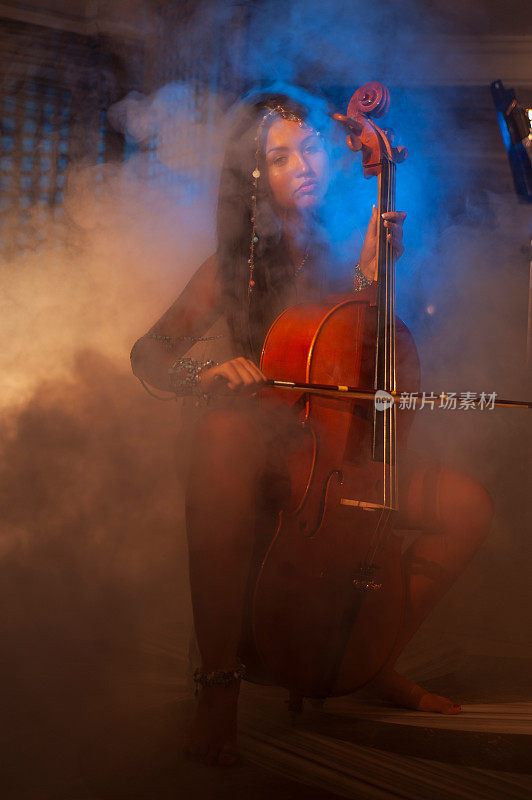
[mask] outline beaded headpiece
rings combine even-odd
[[[286,110],[282,105],[278,104],[274,106],[266,106],[264,115],[259,123],[254,140],[256,144],[255,155],[255,166],[252,173],[251,216],[252,229],[249,256],[248,260],[249,270],[248,297],[250,300],[255,284],[254,276],[255,262],[255,249],[259,240],[256,231],[256,213],[258,182],[261,176],[259,165],[260,154],[265,127],[267,122],[272,118],[277,116],[285,120],[296,122],[301,126],[305,124],[302,117],[293,112]]]

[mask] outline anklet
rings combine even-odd
[[[217,685],[226,687],[238,680],[245,678],[246,672],[246,667],[242,664],[237,667],[229,670],[203,671],[196,669],[193,674],[193,679],[195,686],[195,694],[198,694],[200,687],[208,687]]]

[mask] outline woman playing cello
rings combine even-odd
[[[186,491],[186,519],[195,628],[202,664],[196,675],[198,702],[188,744],[189,755],[209,763],[232,764],[236,759],[236,728],[239,685],[245,671],[237,660],[247,583],[254,546],[257,519],[264,507],[277,508],[286,492],[286,455],[297,450],[300,432],[292,409],[259,407],[256,396],[267,380],[257,364],[267,329],[284,308],[340,292],[357,292],[371,286],[376,276],[377,212],[374,208],[358,263],[345,264],[333,255],[321,213],[331,182],[331,160],[323,132],[327,126],[314,99],[298,91],[295,98],[282,93],[257,96],[242,105],[231,129],[222,170],[218,202],[217,251],[198,270],[175,303],[133,347],[131,358],[134,374],[155,388],[207,399],[204,412],[196,423]],[[491,499],[485,489],[471,478],[427,458],[400,454],[399,515],[396,525],[420,534],[402,556],[406,580],[406,607],[401,629],[391,653],[373,684],[382,696],[400,706],[446,714],[460,713],[460,706],[403,678],[393,669],[398,656],[426,617],[468,563],[488,533],[492,515]],[[202,340],[220,315],[227,323],[233,354],[221,363],[201,362],[186,355],[192,343]],[[391,211],[383,215],[387,238],[397,257],[401,255],[404,213]]]

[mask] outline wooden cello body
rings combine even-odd
[[[392,534],[393,515],[382,511],[383,465],[371,458],[373,401],[352,401],[315,396],[306,401],[301,420],[306,432],[306,444],[290,459],[291,497],[280,516],[278,528],[258,572],[252,600],[252,626],[256,650],[273,681],[302,696],[321,697],[352,692],[374,677],[384,664],[394,644],[402,620],[404,595],[399,539]],[[353,297],[343,301],[296,307],[287,310],[271,327],[263,352],[262,369],[268,373],[274,363],[278,377],[316,383],[372,386],[371,368],[376,324],[376,306]],[[407,328],[397,319],[397,361],[401,384],[416,387],[419,382],[419,364],[415,345]],[[398,446],[405,443],[413,415],[397,413]],[[287,335],[295,346],[288,354],[285,344]],[[299,399],[290,395],[288,403]]]
[[[353,692],[373,678],[384,665],[395,643],[403,619],[404,595],[400,540],[392,533],[397,507],[397,451],[406,444],[411,415],[399,412],[388,393],[381,402],[272,390],[299,409],[304,441],[297,453],[289,457],[290,498],[281,511],[276,532],[252,575],[246,626],[259,667],[255,669],[248,648],[240,649],[251,679],[267,680],[290,689],[292,696],[321,698]],[[419,362],[413,337],[395,314],[393,257],[382,230],[379,235],[379,277],[376,289],[286,309],[271,326],[262,351],[261,370],[280,381],[374,388],[390,393],[399,385],[415,391],[419,384]],[[367,108],[378,117],[387,107],[386,90],[377,83],[359,89],[348,110],[353,129],[362,119],[355,146],[350,132],[351,149],[365,149],[366,174],[379,175],[379,212],[393,209],[392,163],[394,154],[386,139],[389,160],[381,154],[375,166],[375,140],[382,152],[382,132],[366,119]]]

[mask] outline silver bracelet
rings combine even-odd
[[[198,391],[201,374],[206,370],[219,364],[213,360],[201,361],[188,357],[183,357],[176,360],[171,366],[168,371],[170,389],[178,396],[201,394],[204,392]]]
[[[354,269],[354,292],[363,291],[361,290],[368,288],[373,285],[374,281],[371,279],[367,278],[361,270],[359,264],[357,263]]]

